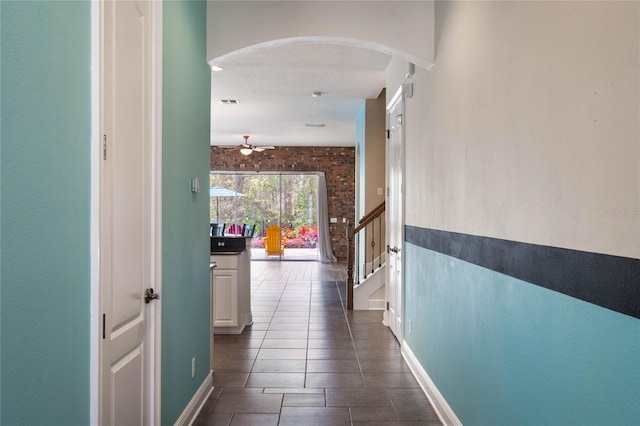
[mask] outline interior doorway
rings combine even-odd
[[[387,257],[388,261],[387,268],[387,283],[385,288],[387,303],[387,309],[384,320],[399,341],[403,342],[403,274],[404,204],[403,189],[404,165],[404,84],[392,98],[387,107],[387,120],[388,138],[386,160],[387,197],[386,202],[387,207],[386,218]]]
[[[97,395],[97,413],[91,415],[100,425],[116,425],[123,424],[152,425],[158,423],[160,414],[160,343],[161,309],[157,301],[161,287],[162,223],[159,219],[162,205],[160,196],[162,185],[159,124],[161,84],[162,54],[161,40],[162,4],[144,1],[104,2],[96,4],[94,12],[100,19],[94,35],[101,40],[96,81],[101,89],[93,102],[98,112],[95,118],[99,125],[100,155],[95,157],[97,197],[93,214],[98,230],[96,237],[98,272],[97,305],[100,318],[99,327],[93,328],[98,350],[94,363],[97,369]]]
[[[223,226],[223,235],[229,236],[240,235],[243,230],[251,229],[251,260],[283,260],[318,261],[318,175],[313,173],[251,173],[211,172],[210,179],[210,221]]]

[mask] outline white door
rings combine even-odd
[[[404,150],[403,113],[403,102],[402,89],[400,89],[389,104],[387,108],[387,122],[388,136],[386,157],[387,161],[386,174],[387,180],[386,223],[388,251],[387,283],[386,290],[388,309],[386,313],[386,322],[399,341],[402,342],[402,281],[403,213],[403,172]]]
[[[101,132],[103,136],[103,154],[100,177],[100,302],[102,325],[100,345],[100,361],[99,416],[101,425],[146,425],[153,421],[151,392],[154,378],[153,361],[156,354],[150,331],[152,314],[159,321],[153,310],[158,301],[145,302],[145,289],[154,287],[156,254],[154,240],[154,197],[155,143],[153,98],[154,90],[153,42],[154,21],[152,1],[103,1],[101,12]]]

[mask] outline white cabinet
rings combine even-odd
[[[210,259],[217,264],[217,268],[213,271],[212,296],[213,318],[212,323],[215,334],[238,334],[242,332],[245,326],[252,324],[252,319],[250,295],[250,254],[247,250],[241,253],[212,254]]]

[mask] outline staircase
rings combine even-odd
[[[348,247],[347,272],[347,308],[351,310],[382,310],[386,309],[385,294],[386,270],[385,265],[386,253],[384,249],[384,227],[385,203],[383,202],[360,220],[359,224],[354,228],[351,222],[347,223],[347,243]]]

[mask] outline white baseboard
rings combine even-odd
[[[234,327],[226,327],[217,326],[219,327],[214,327],[214,334],[241,334],[245,328],[245,324],[244,324]]]
[[[213,372],[211,371],[207,376],[190,401],[187,405],[182,413],[173,426],[190,426],[194,421],[206,402],[213,389]]]
[[[369,300],[369,310],[385,310],[386,308],[386,302],[383,298],[379,300]]]
[[[245,328],[245,327],[253,325],[252,317],[252,313],[245,314],[245,322],[235,327],[220,326],[214,327],[213,334],[241,334]]]
[[[433,382],[411,350],[406,341],[403,341],[402,348],[402,354],[413,374],[416,378],[419,384],[434,408],[442,423],[446,426],[462,426],[462,424],[444,398]]]

